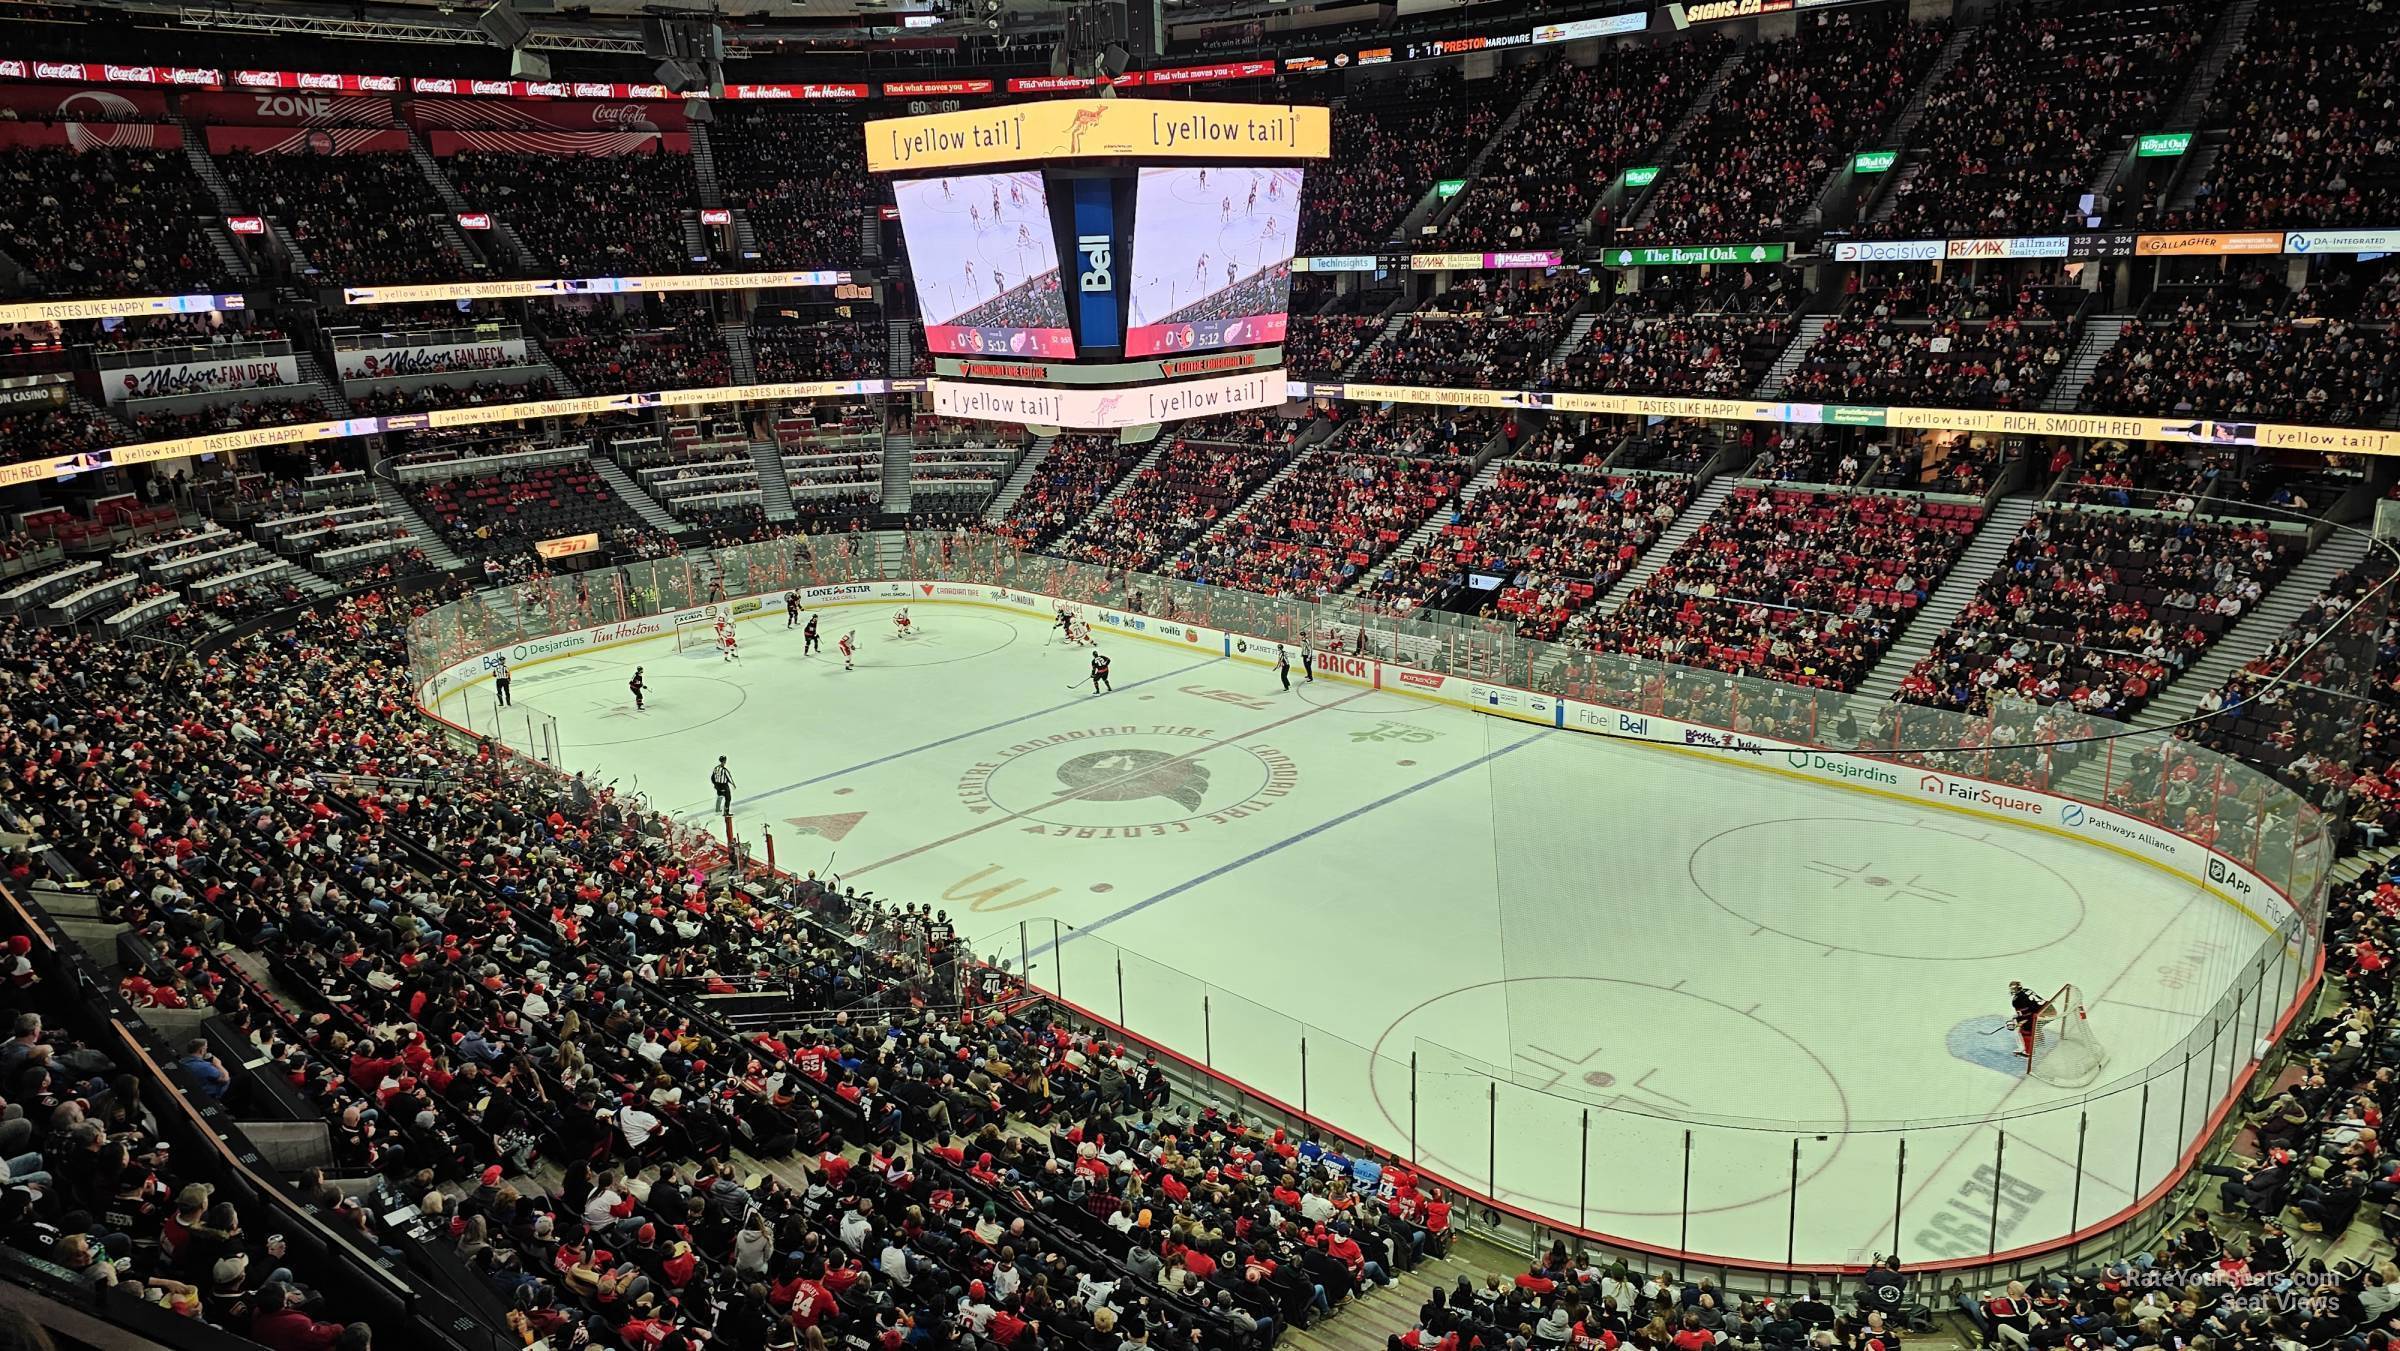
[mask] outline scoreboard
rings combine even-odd
[[[1126,427],[1283,401],[1281,362],[1305,161],[1329,154],[1329,113],[1325,108],[1111,99],[1055,101],[869,122],[866,129],[870,170],[891,173],[908,265],[937,372],[929,387],[938,413],[1041,425]],[[1002,373],[1033,379],[1034,386],[979,383]]]

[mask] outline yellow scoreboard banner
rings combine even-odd
[[[866,122],[868,168],[875,173],[1056,159],[1128,157],[1231,159],[1255,158],[1324,158],[1330,156],[1330,116],[1327,107],[1120,99],[1068,99]]]

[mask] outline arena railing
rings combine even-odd
[[[411,622],[408,660],[423,703],[453,725],[475,697],[457,673],[482,654],[502,653],[514,667],[599,643],[659,636],[679,619],[766,612],[785,589],[835,588],[812,605],[904,594],[886,583],[963,583],[1099,607],[1112,622],[1221,631],[1227,645],[1286,643],[1464,682],[1496,713],[1577,703],[1631,720],[1670,720],[1695,750],[1729,756],[1820,758],[1869,767],[1895,787],[1904,767],[1994,819],[2042,793],[2069,826],[2106,817],[2122,841],[2025,821],[2145,861],[2192,843],[2210,862],[2190,885],[2251,914],[2259,935],[2212,967],[2223,982],[2180,1040],[2145,1061],[2040,1105],[1971,1115],[1813,1120],[1655,1111],[1607,1089],[1471,1055],[1422,1036],[1369,1048],[1090,934],[1028,926],[983,935],[982,949],[1063,1007],[1175,1059],[1235,1097],[1411,1162],[1500,1212],[1629,1253],[1754,1275],[1844,1271],[1881,1252],[1969,1279],[1998,1278],[2145,1246],[2170,1219],[2172,1197],[2319,981],[2334,824],[2309,801],[2256,768],[2171,736],[2130,732],[2051,740],[2039,708],[2007,704],[1981,717],[1525,640],[1499,624],[1413,621],[1339,598],[1315,604],[1029,555],[994,535],[908,534],[888,559],[877,535],[794,538],[717,551],[721,581],[698,558],[666,558],[467,596]],[[535,711],[534,758],[574,758]],[[2254,878],[2283,904],[2237,899]]]

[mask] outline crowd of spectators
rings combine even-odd
[[[214,200],[181,151],[102,147],[74,150],[18,146],[0,153],[0,167],[12,186],[4,236],[7,254],[30,273],[41,293],[62,296],[154,295],[217,289],[224,281],[201,222],[217,213]]]
[[[2073,349],[2079,325],[2057,316],[2052,296],[2042,288],[2024,288],[2010,298],[2004,285],[1976,292],[1925,280],[1853,293],[1787,378],[1782,397],[1839,403],[1888,403],[1983,408],[2023,408],[2037,405]]]
[[[1195,582],[1318,601],[1343,587],[1393,549],[1417,525],[1454,498],[1466,477],[1455,463],[1349,450],[1355,435],[1338,450],[1311,451],[1216,531],[1177,552],[1168,575]]]
[[[177,412],[135,413],[130,421],[144,440],[161,440],[325,420],[327,415],[312,396],[248,398],[208,407]]]
[[[448,408],[505,404],[548,398],[556,393],[555,382],[545,375],[519,381],[479,380],[460,385],[428,385],[417,389],[381,388],[349,397],[350,406],[360,415],[389,416]]]
[[[1694,475],[1706,466],[1722,449],[1721,435],[1704,424],[1667,420],[1652,426],[1632,428],[1616,451],[1616,467],[1648,469],[1666,473]],[[1594,417],[1591,421],[1597,425],[1602,420]]]
[[[1854,689],[1956,559],[1982,518],[1980,508],[1927,503],[1905,497],[1742,487],[1735,489],[1715,516],[1701,526],[1611,617],[1587,609],[1567,622],[1563,640],[1679,664],[1841,690]]]
[[[284,223],[306,259],[326,280],[348,283],[407,283],[465,279],[469,269],[437,224],[438,203],[412,157],[404,152],[366,152],[339,155],[269,154],[240,151],[215,156],[238,202]]]
[[[1661,139],[1733,49],[1727,38],[1711,34],[1658,46],[1612,48],[1607,59],[1586,67],[1560,61],[1517,123],[1455,203],[1438,236],[1445,246],[1506,249],[1554,246],[1588,218],[1605,231],[1610,222],[1596,215],[1603,194],[1625,168],[1646,163]]]
[[[1656,182],[1640,228],[1618,233],[1614,242],[1661,241],[1675,243],[1783,238],[1810,207],[1829,176],[1856,148],[1874,144],[1906,102],[1948,37],[1945,25],[1912,23],[1900,10],[1886,9],[1822,14],[1803,20],[1797,35],[1754,47],[1702,119],[1679,143],[1677,160]]]
[[[552,307],[541,314],[544,349],[582,392],[594,394],[680,389],[733,383],[732,368],[707,299],[664,295],[620,309],[604,303],[587,308]]]
[[[534,540],[587,533],[609,536],[640,526],[640,519],[588,462],[507,470],[481,477],[426,480],[404,486],[423,516],[459,554],[470,558],[527,551]]]
[[[1297,248],[1300,255],[1372,253],[1385,246],[1402,220],[1446,169],[1464,164],[1514,104],[1530,81],[1524,66],[1470,82],[1453,70],[1369,86],[1352,93],[1332,118],[1334,140],[1331,167],[1305,175]]]
[[[1572,616],[1602,597],[1690,501],[1691,481],[1675,476],[1601,474],[1556,464],[1509,460],[1489,483],[1451,511],[1439,534],[1404,557],[1385,560],[1362,595],[1403,612],[1421,606],[1455,609],[1472,600],[1475,613],[1505,617],[1527,638],[1554,641]],[[1500,579],[1496,587],[1474,585],[1473,576]]]
[[[1149,452],[1150,442],[1128,443],[1113,434],[1071,434],[1058,438],[1028,479],[1018,499],[998,529],[1027,549],[1039,549],[1082,522]]]
[[[1569,315],[1589,295],[1579,279],[1504,273],[1470,274],[1411,313],[1358,362],[1357,379],[1366,382],[1446,388],[1521,388],[1566,334]]]
[[[1565,390],[1656,394],[1695,397],[1747,397],[1792,337],[1792,323],[1788,317],[1727,314],[1648,316],[1634,307],[1619,307],[1598,314],[1582,341],[1546,367],[1543,384]]]
[[[529,254],[524,264],[539,276],[618,276],[707,270],[705,261],[694,261],[682,228],[686,213],[698,209],[698,186],[689,154],[667,153],[659,140],[653,153],[621,155],[533,155],[462,149],[441,165],[471,208],[490,212],[510,224]]]
[[[1388,321],[1380,314],[1335,313],[1329,314],[1294,314],[1289,319],[1285,346],[1287,366],[1296,377],[1306,379],[1339,379]]]
[[[1153,571],[1239,505],[1291,460],[1298,427],[1264,415],[1236,414],[1182,423],[1170,430],[1175,442],[1119,492],[1052,544],[1050,552],[1077,561],[1115,569]]]
[[[884,376],[887,352],[886,332],[882,324],[864,320],[829,319],[810,323],[762,319],[753,323],[751,338],[757,369],[763,381],[875,378]]]
[[[2305,551],[2297,537],[2271,533],[2262,526],[2070,508],[2038,512],[2013,541],[2003,562],[1900,685],[1898,698],[1933,706],[1982,714],[1996,695],[2048,704],[2063,701],[2093,715],[2129,719],[2259,599]]]
[[[93,451],[130,440],[125,427],[80,398],[75,398],[56,409],[24,409],[0,412],[0,455],[12,462]]]
[[[2341,319],[2298,319],[2214,304],[2190,307],[2178,316],[2129,324],[2100,361],[2080,394],[2080,406],[2089,411],[2172,416],[2243,417],[2321,425],[2371,425],[2382,419],[2400,388],[2400,347],[2388,329],[2355,324]]]
[[[1336,407],[1323,414],[1339,429],[1344,449],[1416,457],[1479,457],[1497,432],[1504,432],[1512,443],[1520,436],[1514,417],[1504,420],[1493,412],[1426,405],[1392,405]]]
[[[742,210],[752,227],[762,266],[782,268],[848,265],[858,258],[862,213],[870,186],[864,159],[865,135],[859,116],[846,110],[742,103],[724,108],[709,132],[727,204]]]
[[[2206,125],[2230,127],[2190,208],[2169,213],[2161,203],[2149,215],[2159,228],[2178,230],[2374,226],[2400,217],[2400,178],[2395,175],[2395,136],[2400,126],[2392,91],[2400,85],[2400,62],[2390,18],[2373,5],[2297,13],[2263,12],[2254,19],[2238,56],[2229,63],[2214,90]]]
[[[1902,435],[1898,440],[1874,447],[1863,483],[1868,488],[1910,490],[1980,497],[1990,488],[2009,457],[2007,448],[2000,443],[1979,441],[1964,434],[1917,433]]]
[[[2218,4],[2216,0],[2020,0],[1979,27],[1959,61],[1927,99],[1915,132],[1920,171],[1897,185],[1889,218],[1862,226],[1863,233],[1903,238],[2032,233],[2082,222],[2078,199],[2092,190],[2101,162],[2127,134],[2159,126],[2165,102],[2183,82]]]

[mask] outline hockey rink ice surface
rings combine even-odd
[[[564,764],[696,822],[710,816],[709,768],[728,755],[741,835],[773,829],[780,866],[945,909],[981,955],[1025,962],[1044,988],[1482,1195],[1634,1243],[1760,1262],[1854,1262],[1895,1248],[1914,1263],[2048,1242],[2113,1215],[2166,1176],[2248,1055],[2249,1018],[2209,1055],[2208,1009],[2259,973],[2265,929],[2227,901],[2118,854],[2029,828],[1321,679],[1282,693],[1271,668],[1103,632],[1116,692],[1089,694],[1086,650],[1056,643],[1040,617],[977,607],[917,606],[917,637],[894,639],[888,602],[818,610],[824,654],[806,657],[780,610],[744,619],[739,663],[654,638],[523,667],[515,702],[556,717]],[[2157,1078],[2098,1098],[2022,1076],[2002,1025],[2009,980],[2079,986],[2110,1061],[2102,1087],[2169,1057]],[[2288,1000],[2296,962],[2274,959],[2259,980]],[[445,716],[492,694],[479,683],[444,696]],[[860,668],[844,672],[834,644],[856,628]],[[635,713],[625,682],[645,667],[650,708]]]

